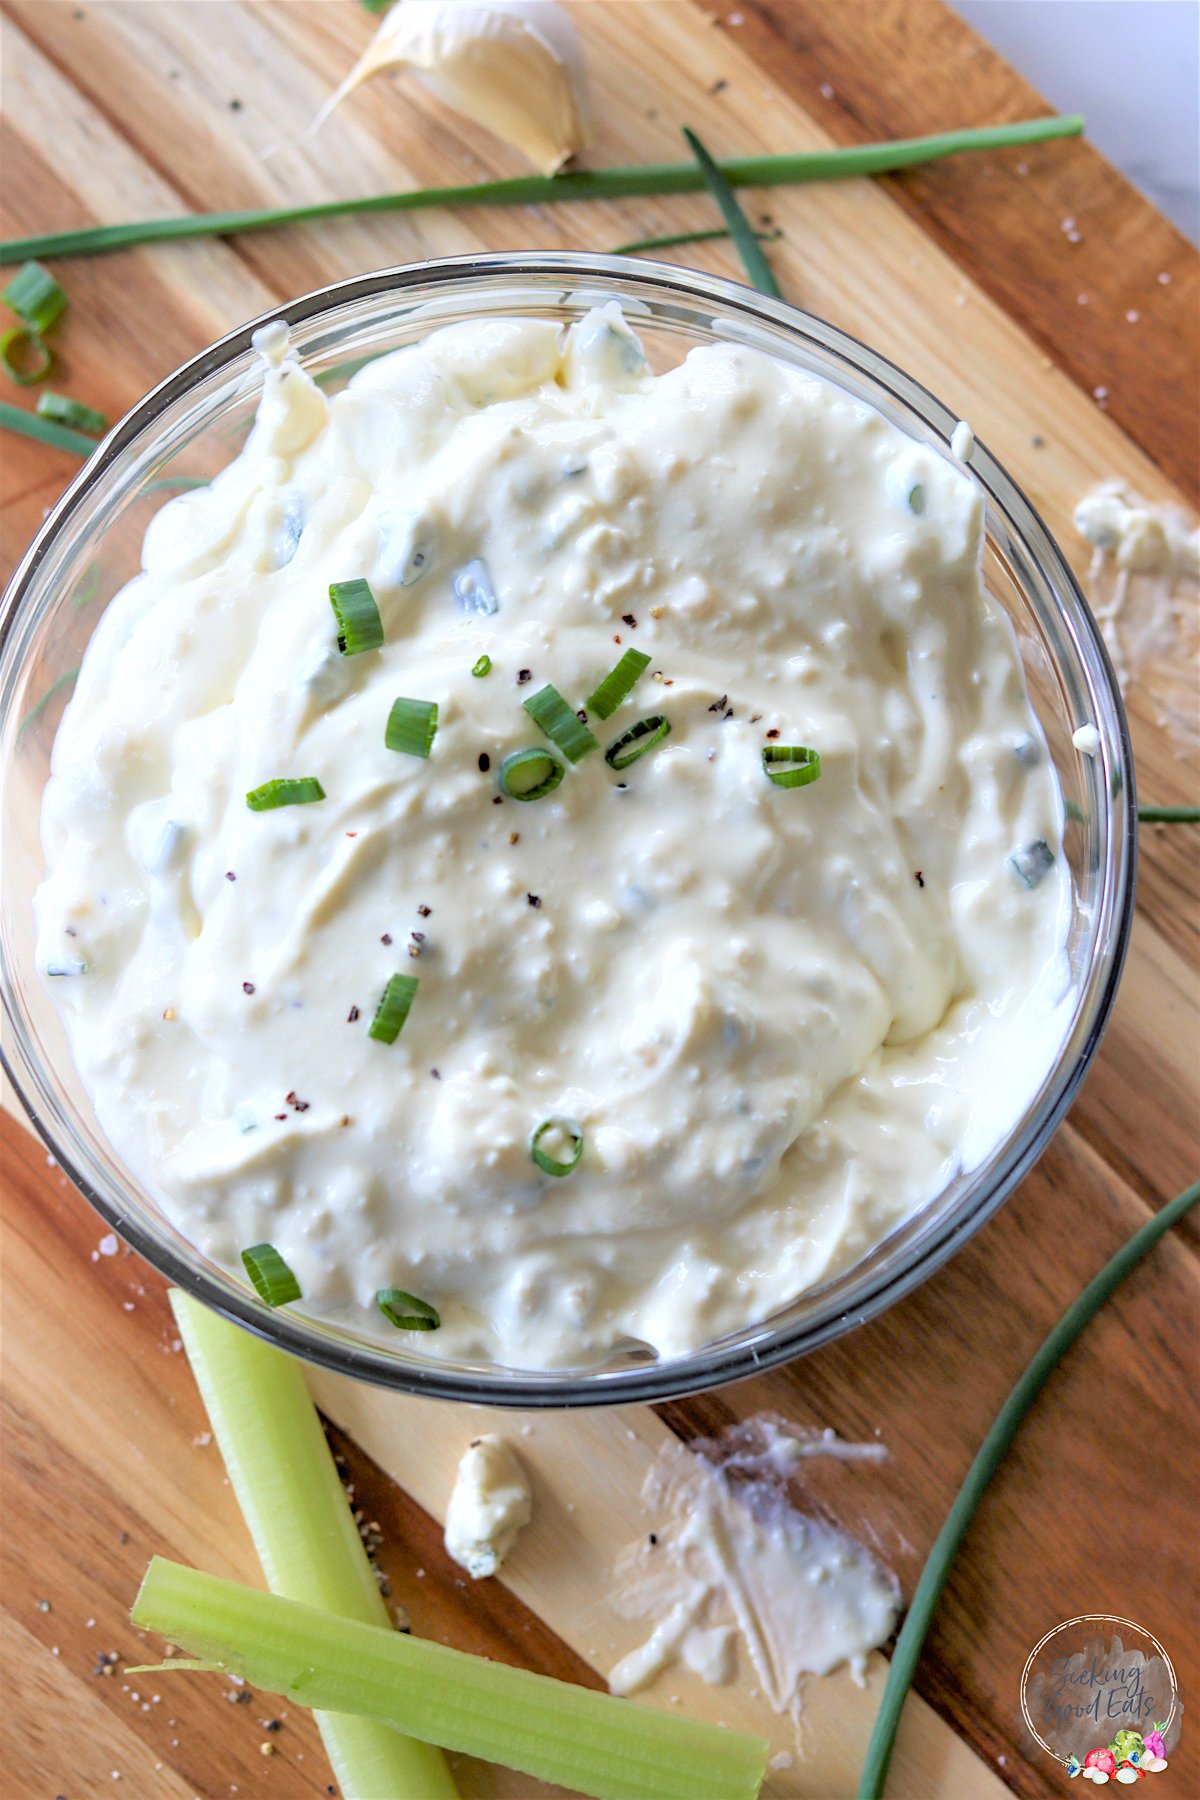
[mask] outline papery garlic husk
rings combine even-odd
[[[588,118],[586,72],[582,45],[573,22],[555,0],[400,0],[386,15],[367,50],[318,115],[314,131],[355,87],[374,74],[390,69],[410,69],[440,100],[521,151],[542,173],[555,174],[588,140]]]

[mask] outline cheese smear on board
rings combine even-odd
[[[830,384],[733,343],[703,347],[657,377],[614,303],[569,328],[521,318],[456,325],[370,363],[331,399],[290,359],[283,327],[266,328],[262,403],[246,447],[208,487],[173,499],[149,523],[141,569],[104,612],[58,734],[42,815],[48,873],[37,897],[38,953],[102,1126],[134,1174],[204,1253],[236,1269],[244,1247],[271,1242],[299,1279],[303,1310],[392,1337],[375,1295],[394,1286],[435,1306],[441,1327],[403,1340],[425,1352],[533,1368],[590,1366],[633,1344],[670,1358],[756,1320],[858,1261],[901,1221],[993,1150],[1049,1072],[1070,1016],[1069,877],[1059,847],[1063,805],[1006,617],[982,592],[982,495],[964,469]],[[651,660],[576,765],[558,753],[522,704],[549,684],[577,711],[629,648]],[[328,588],[366,580],[383,621],[382,647],[343,655]],[[548,749],[563,766],[552,793],[521,802],[498,784],[503,759],[524,747]],[[384,733],[398,697],[437,704],[429,756],[389,749]],[[368,1031],[393,975],[419,983],[394,1043]],[[276,780],[315,779],[325,798],[257,812],[246,794]],[[816,750],[819,779],[779,786],[769,747]],[[670,726],[626,766],[604,751],[648,717]],[[530,1143],[550,1118],[572,1122],[545,1143],[565,1177],[537,1166]]]

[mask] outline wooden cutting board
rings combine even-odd
[[[907,1592],[994,1410],[1051,1321],[1124,1237],[1196,1172],[1195,832],[1144,831],[1137,925],[1122,991],[1102,1054],[1063,1130],[1017,1195],[947,1268],[883,1318],[789,1369],[672,1407],[539,1416],[516,1440],[537,1482],[537,1516],[502,1581],[469,1585],[443,1554],[438,1523],[455,1461],[482,1415],[315,1378],[366,1522],[378,1521],[391,1592],[422,1634],[597,1686],[631,1631],[606,1605],[612,1556],[645,1527],[637,1495],[645,1464],[672,1432],[686,1439],[763,1409],[888,1445],[889,1463],[830,1467],[820,1497],[842,1522],[879,1542]],[[255,1566],[154,1273],[129,1253],[102,1254],[103,1226],[13,1118],[0,1119],[3,1161],[5,1789],[15,1795],[317,1796],[333,1790],[310,1720],[206,1678],[96,1674],[99,1651],[142,1660],[126,1609],[152,1551],[253,1580]],[[1197,257],[1175,231],[1084,144],[1050,144],[1028,152],[955,160],[895,178],[749,195],[752,212],[785,232],[769,252],[786,295],[881,348],[956,408],[1017,475],[1085,576],[1070,509],[1095,479],[1120,474],[1151,497],[1195,499]],[[353,0],[4,3],[4,234],[204,208],[278,204],[511,173],[513,158],[413,88],[384,80],[354,97],[313,144],[301,133],[373,28]],[[977,1517],[940,1610],[901,1736],[890,1792],[907,1800],[1059,1792],[1062,1771],[1021,1751],[1016,1687],[1026,1653],[1050,1626],[1082,1610],[1127,1611],[1168,1644],[1186,1697],[1199,1676],[1188,1604],[1194,1578],[1196,1232],[1190,1224],[1155,1251],[1056,1374]],[[1043,103],[937,0],[643,5],[580,6],[598,107],[595,166],[677,157],[685,120],[724,154],[857,142],[1041,112]],[[506,211],[429,212],[137,251],[62,266],[71,299],[56,385],[115,416],[174,365],[276,300],[361,269],[476,248],[605,248],[632,237],[711,224],[711,204],[697,197]],[[882,1676],[879,1658],[863,1692],[841,1676],[809,1684],[803,1752],[743,1678],[725,1691],[669,1680],[647,1700],[762,1727],[795,1758],[769,1791],[828,1800],[851,1793]],[[0,512],[6,573],[73,469],[60,453],[4,439]],[[1128,698],[1144,798],[1193,799],[1196,764],[1159,725],[1152,693],[1136,682]],[[532,1796],[537,1784],[463,1763],[464,1794]],[[1200,1767],[1194,1731],[1171,1760],[1172,1792],[1197,1791]],[[699,266],[737,274],[726,245],[684,251]]]

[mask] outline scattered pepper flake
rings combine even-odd
[[[236,881],[236,874],[231,870],[227,870],[225,873],[225,880],[232,882]]]
[[[407,947],[408,953],[411,957],[416,958],[420,956],[421,952],[420,944],[416,942],[410,942]]]
[[[417,908],[418,915],[425,918],[431,915],[432,910],[428,905],[420,904]]]
[[[533,893],[527,893],[527,900],[529,905],[535,909],[540,909],[542,905],[541,898]]]
[[[418,943],[425,942],[425,933],[418,931],[414,929],[410,934],[411,938]]]
[[[509,837],[508,840],[510,845],[515,845],[519,842],[520,834],[514,831],[509,833]]]
[[[517,674],[517,685],[523,685],[529,682],[532,677],[532,671],[526,668],[521,668]]]
[[[440,1080],[441,1076],[440,1071],[435,1067],[430,1069],[431,1077],[436,1080]]]
[[[354,1023],[360,1018],[360,1008],[356,1005],[352,1005],[347,1016],[347,1022]]]
[[[922,870],[918,870],[913,873],[915,873],[915,878],[919,887],[923,889],[925,886]]]
[[[175,1017],[175,1012],[173,1008],[167,1007],[163,1012],[162,1017],[165,1022],[172,1022]]]
[[[481,752],[478,758],[478,767],[481,772],[486,773],[490,770],[491,764],[491,760],[488,752]]]
[[[492,805],[499,805],[503,804],[503,795],[494,795],[492,801]]]
[[[631,613],[627,613],[621,616],[623,623],[632,629],[635,629],[637,625],[636,617]]]
[[[766,737],[770,740],[775,740],[779,738],[780,734],[780,730],[777,728],[770,728],[766,734]]]
[[[727,694],[722,694],[719,700],[709,706],[707,710],[713,713],[723,713],[727,705],[728,698]]]
[[[620,645],[622,642],[621,636],[618,634],[614,634],[613,639],[614,644]]]
[[[390,946],[393,941],[392,936],[388,933],[383,933],[379,941],[386,946]]]
[[[242,984],[243,992],[248,995],[253,995],[255,992],[255,984],[244,980]]]

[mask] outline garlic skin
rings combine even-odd
[[[385,69],[409,69],[438,98],[519,150],[544,174],[554,174],[586,143],[589,133],[586,73],[582,44],[572,20],[553,0],[401,0],[385,16],[367,50],[319,113],[314,131],[357,85]]]

